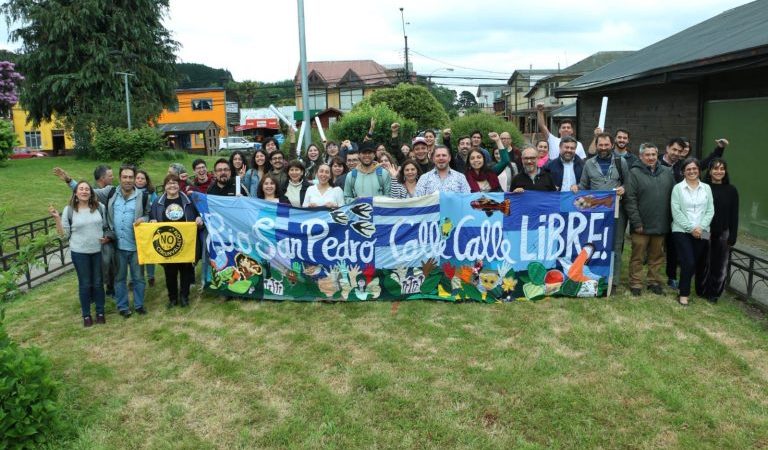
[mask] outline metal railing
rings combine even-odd
[[[768,306],[768,260],[757,256],[748,252],[733,247],[730,254],[726,287],[730,290],[745,299],[752,299]]]
[[[20,289],[29,289],[54,276],[72,269],[72,264],[68,249],[68,242],[58,239],[54,245],[46,248],[34,258],[40,263],[40,267],[27,267],[22,276],[17,282]],[[50,217],[46,217],[5,229],[6,239],[5,245],[0,247],[0,267],[4,270],[8,270],[24,244],[38,236],[47,234],[55,229],[55,221]]]

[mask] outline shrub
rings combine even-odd
[[[376,106],[384,103],[392,110],[404,118],[415,121],[419,130],[442,128],[449,122],[448,114],[440,103],[429,91],[426,87],[402,83],[396,87],[376,90],[368,97],[356,105],[352,112],[367,105]],[[416,134],[412,132],[409,136]]]
[[[21,348],[9,338],[0,320],[0,448],[16,449],[33,448],[46,441],[53,431],[59,427],[59,406],[57,400],[57,385],[50,376],[50,364],[37,348]]]
[[[371,117],[376,119],[376,124],[374,131],[373,141],[377,143],[387,143],[391,138],[391,124],[397,121],[400,125],[400,136],[406,138],[414,136],[417,128],[415,121],[403,118],[384,104],[373,106],[366,104],[356,106],[352,111],[344,115],[340,121],[332,125],[326,134],[329,139],[339,143],[346,139],[357,142],[361,142],[369,129]]]
[[[0,165],[5,165],[7,160],[13,152],[13,148],[17,145],[17,140],[11,122],[4,120],[0,120]]]
[[[96,134],[93,145],[92,158],[103,161],[118,160],[129,164],[140,165],[150,152],[159,151],[164,148],[164,139],[161,133],[154,128],[144,127],[129,131],[121,128],[104,127]]]
[[[500,133],[505,131],[510,133],[514,145],[521,148],[525,143],[525,139],[516,126],[512,123],[508,122],[497,116],[481,113],[476,114],[471,114],[460,117],[454,120],[451,125],[453,141],[458,142],[459,137],[470,134],[473,130],[480,130],[483,136],[483,147],[488,148],[495,148],[495,143],[491,142],[488,137],[488,133],[492,131]]]

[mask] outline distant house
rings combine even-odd
[[[513,122],[521,131],[531,127],[526,124],[526,120],[530,114],[529,100],[525,96],[536,82],[557,72],[557,69],[531,69],[529,70],[518,70],[514,71],[507,82],[508,89],[504,97],[506,102],[505,107],[506,115],[509,121]]]
[[[74,148],[74,142],[70,134],[66,132],[63,125],[55,118],[50,121],[43,121],[38,126],[34,126],[28,121],[28,112],[22,108],[18,103],[12,107],[12,118],[14,130],[20,146],[37,150],[49,151],[55,154],[63,154],[66,150],[70,150]]]
[[[343,112],[348,112],[357,103],[377,89],[396,86],[397,79],[392,72],[372,60],[354,60],[350,61],[330,61],[308,62],[309,108],[312,117],[331,108]],[[295,119],[300,122],[303,118],[303,109],[300,68],[298,68],[294,80],[296,87],[296,106]]]
[[[177,102],[170,108],[164,109],[157,120],[157,125],[165,125],[174,124],[174,127],[165,127],[165,132],[169,141],[175,148],[187,150],[203,150],[218,149],[218,139],[229,136],[240,123],[238,102],[231,98],[224,88],[212,87],[210,88],[193,88],[176,90]],[[212,129],[208,122],[213,122],[217,131],[216,142],[211,142],[209,134]],[[171,130],[183,130],[178,132]]]
[[[486,112],[493,113],[493,106],[496,101],[503,96],[504,91],[508,89],[507,84],[479,84],[476,93],[476,99],[479,107]]]
[[[727,137],[731,143],[726,152],[731,180],[740,189],[741,225],[757,236],[768,238],[768,197],[762,179],[768,160],[763,132],[768,121],[768,3],[760,0],[729,10],[576,79],[556,89],[555,93],[559,98],[569,97],[577,99],[577,131],[581,141],[588,141],[598,120],[602,96],[609,97],[605,129],[612,132],[619,128],[629,129],[633,150],[642,142],[655,142],[662,153],[669,138],[683,135],[691,141],[694,156],[708,154],[716,138]]]

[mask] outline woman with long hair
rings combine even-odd
[[[310,144],[304,154],[302,159],[304,163],[305,167],[305,173],[304,180],[311,182],[315,179],[315,174],[317,167],[323,160],[323,156],[318,146],[314,144]]]
[[[243,180],[243,184],[247,189],[250,197],[256,197],[256,192],[261,178],[272,169],[269,160],[266,150],[263,148],[254,151],[251,161],[251,166],[248,170]]]
[[[694,158],[687,158],[682,165],[684,180],[674,186],[671,196],[672,226],[672,238],[677,252],[678,260],[681,269],[679,283],[679,294],[678,301],[682,306],[687,306],[691,289],[691,281],[695,274],[695,284],[697,295],[704,296],[703,290],[707,259],[706,254],[710,232],[710,225],[715,212],[711,187],[699,180],[700,170],[699,161]]]
[[[537,164],[540,168],[547,164],[549,160],[549,146],[548,141],[544,139],[541,139],[536,142],[536,148],[538,153],[538,157]]]
[[[739,201],[738,191],[734,185],[730,184],[726,161],[720,158],[715,158],[710,163],[704,182],[708,184],[712,192],[714,208],[714,214],[710,227],[710,233],[707,270],[704,282],[703,296],[712,303],[717,302],[725,287],[730,250],[736,244],[738,227]]]
[[[72,261],[77,273],[79,298],[84,327],[90,327],[94,324],[91,313],[91,304],[95,303],[96,317],[96,324],[105,324],[105,295],[103,285],[101,246],[111,239],[104,234],[107,224],[105,213],[105,208],[99,203],[93,190],[87,181],[79,181],[76,186],[68,204],[61,215],[53,206],[49,206],[49,213],[54,218],[58,234],[69,240],[69,244]]]
[[[196,208],[190,199],[180,189],[181,179],[177,176],[169,173],[163,181],[164,193],[152,204],[150,212],[150,222],[195,222],[198,227],[202,227],[203,223]],[[185,307],[189,305],[190,286],[194,281],[194,263],[166,263],[162,265],[165,273],[166,285],[169,302],[167,306],[170,308],[179,305]]]
[[[400,167],[396,174],[391,177],[391,187],[390,196],[393,198],[398,198],[402,199],[415,197],[416,185],[422,173],[418,162],[412,159],[407,159]]]
[[[229,163],[231,171],[231,175],[233,178],[237,176],[244,177],[248,169],[247,157],[245,153],[239,150],[234,150],[231,154],[229,158]]]
[[[271,173],[267,173],[261,180],[257,188],[257,198],[276,203],[281,202],[281,198],[283,198],[281,188],[279,184],[279,180],[273,175]]]
[[[488,166],[485,156],[481,150],[477,149],[473,149],[468,153],[466,166],[467,168],[465,175],[471,192],[501,192],[501,187],[497,175]]]
[[[339,185],[339,181],[343,179],[348,170],[347,166],[344,160],[340,157],[335,157],[330,161],[331,173],[332,177],[331,184],[335,186]]]
[[[317,184],[308,187],[302,206],[307,207],[319,207],[323,206],[330,209],[336,208],[344,204],[344,194],[342,189],[330,184],[331,176],[331,167],[325,163],[321,163],[317,169]]]
[[[333,159],[341,156],[340,151],[338,144],[332,141],[324,142],[325,154],[324,158],[326,163],[331,164]]]

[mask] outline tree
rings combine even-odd
[[[240,82],[230,82],[226,88],[236,93],[240,100],[241,107],[253,108],[266,107],[271,104],[280,105],[291,105],[295,104],[295,88],[293,80],[288,79],[276,82],[263,82],[247,80]]]
[[[391,138],[391,124],[395,122],[400,123],[400,136],[409,137],[414,135],[416,131],[416,123],[399,115],[385,104],[374,106],[365,104],[355,107],[352,111],[342,116],[341,120],[332,125],[328,131],[328,138],[338,142],[348,139],[355,142],[362,142],[363,138],[369,130],[371,117],[376,119],[376,127],[374,128],[372,140],[376,143],[387,143]]]
[[[10,121],[0,120],[0,166],[6,165],[7,159],[11,156],[13,149],[17,144],[17,138]]]
[[[115,72],[129,72],[135,75],[129,78],[133,123],[143,123],[157,116],[164,106],[170,106],[175,100],[175,51],[178,46],[162,23],[169,6],[169,0],[106,1],[102,0],[7,0],[0,9],[10,23],[18,23],[19,27],[11,32],[11,40],[22,42],[22,53],[19,57],[18,69],[27,76],[21,94],[21,102],[29,113],[30,122],[37,124],[56,115],[76,134],[76,141],[82,146],[90,143],[89,134],[92,129],[104,126],[125,126],[124,79]]]
[[[481,131],[483,138],[483,147],[490,149],[495,148],[495,144],[488,139],[488,133],[492,131],[499,133],[505,132],[509,132],[515,146],[522,147],[525,142],[524,137],[513,123],[503,120],[501,117],[484,113],[479,113],[475,114],[469,114],[454,120],[451,124],[452,132],[454,136],[460,136],[469,135],[472,131],[477,130]]]
[[[180,88],[189,88],[224,87],[228,83],[233,81],[232,73],[225,69],[214,68],[203,64],[193,63],[177,63],[176,68],[178,75],[178,84]]]
[[[460,108],[468,109],[470,108],[477,107],[477,102],[475,96],[470,92],[465,90],[460,93],[458,97],[457,104]]]
[[[10,117],[10,110],[19,101],[17,86],[24,78],[23,76],[14,70],[15,64],[8,61],[0,61],[0,116],[5,117]]]
[[[455,90],[454,90],[430,83],[426,86],[432,94],[444,108],[451,118],[456,114],[456,108],[457,94]]]
[[[415,121],[420,130],[442,128],[448,123],[449,119],[445,110],[434,96],[423,86],[401,83],[397,87],[376,90],[371,95],[360,102],[353,109],[367,105],[377,105],[383,103],[403,117]]]

